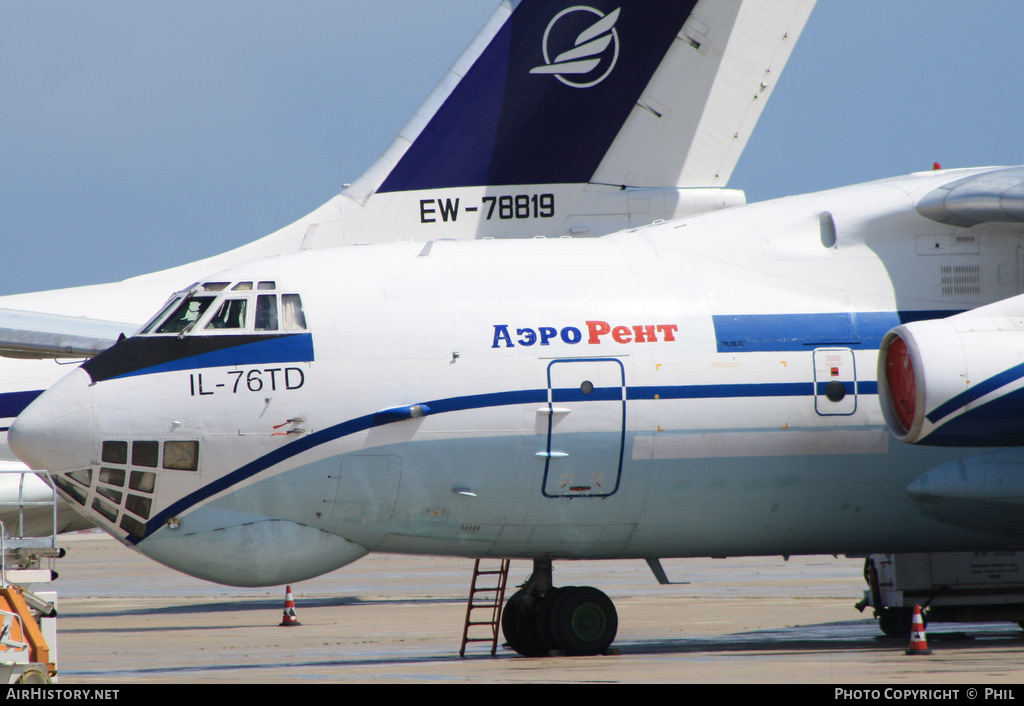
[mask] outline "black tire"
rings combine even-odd
[[[553,610],[562,591],[569,590],[574,587],[553,587],[546,594],[537,606],[535,623],[538,637],[546,655],[553,651],[562,650],[561,646],[552,628],[552,620]]]
[[[880,629],[887,637],[906,639],[910,637],[913,615],[913,610],[905,608],[887,607],[881,610],[878,616],[878,624]]]
[[[560,649],[570,656],[595,655],[604,653],[612,643],[617,633],[617,613],[612,602],[603,592],[591,587],[563,588],[551,610],[551,630]]]
[[[536,613],[528,608],[524,600],[526,595],[521,589],[511,596],[506,602],[501,619],[502,630],[506,641],[513,650],[523,656],[530,657],[545,656],[547,652],[538,634],[536,624]]]
[[[506,642],[514,651],[519,652],[519,648],[521,644],[519,640],[518,619],[516,614],[520,592],[516,592],[507,599],[501,615],[501,622],[502,632]]]

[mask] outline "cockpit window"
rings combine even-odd
[[[216,297],[211,296],[187,297],[173,313],[155,332],[160,333],[180,333],[185,331],[197,322]]]
[[[143,334],[150,333],[155,326],[164,319],[168,312],[180,302],[182,298],[181,296],[176,296],[171,298],[158,315],[152,318],[144,327],[140,332]]]
[[[188,334],[194,329],[205,334],[230,334],[248,332],[307,331],[307,322],[300,294],[279,292],[275,281],[242,281],[238,282],[211,282],[195,284],[190,290],[183,290],[164,306],[159,314],[148,322],[139,335],[175,334],[180,336]]]
[[[277,296],[272,294],[270,295],[258,295],[257,300],[255,330],[259,331],[278,330],[278,315]]]
[[[306,323],[301,300],[298,294],[282,294],[282,321],[284,330],[288,331],[295,330],[306,330]]]
[[[207,329],[244,329],[246,326],[246,314],[248,299],[225,299],[216,313],[205,327]]]

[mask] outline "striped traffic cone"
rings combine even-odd
[[[920,605],[915,605],[912,621],[909,647],[904,653],[908,655],[928,655],[933,652],[928,648]]]
[[[294,602],[290,585],[286,589],[284,608],[282,621],[278,626],[296,626],[300,625],[297,619]]]

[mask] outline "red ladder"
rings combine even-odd
[[[500,624],[500,620],[510,562],[507,558],[500,560],[500,568],[481,570],[481,559],[476,559],[467,606],[466,617],[459,657],[464,657],[467,644],[471,642],[491,642],[491,656],[496,654]],[[491,635],[487,637],[469,637],[471,627],[489,626]],[[474,611],[490,610],[489,619],[473,621],[472,616]],[[482,577],[496,577],[497,585],[480,586],[477,581]]]

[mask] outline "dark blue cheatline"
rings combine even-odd
[[[176,371],[223,367],[280,363],[309,362],[314,360],[312,334],[308,333],[290,334],[193,335],[181,337],[134,337],[121,341],[82,365],[94,382],[127,377]]]
[[[358,432],[396,422],[375,412],[330,427],[296,440],[239,468],[204,487],[182,498],[152,518],[146,525],[147,537],[162,527],[168,519],[184,512],[201,502],[267,469],[321,445]],[[785,397],[812,397],[814,393],[814,382],[798,383],[768,383],[758,384],[627,387],[626,400],[742,398]],[[537,389],[482,394],[431,400],[421,403],[429,408],[431,416],[446,413],[522,404],[543,404],[548,402],[548,389]],[[595,394],[612,399],[621,394],[622,387],[594,389]],[[861,383],[858,392],[862,394],[869,394],[865,388],[874,383]],[[128,537],[127,541],[137,543],[145,538]],[[568,394],[574,391],[564,390]]]

